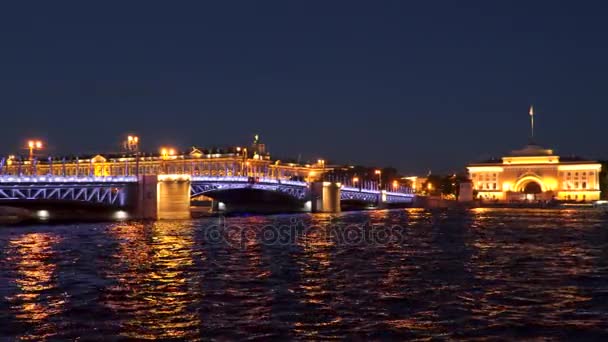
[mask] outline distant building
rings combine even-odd
[[[499,160],[492,160],[472,164],[467,167],[473,188],[477,193],[477,198],[483,199],[505,201],[532,201],[556,199],[561,200],[588,201],[598,200],[600,196],[600,187],[599,176],[601,169],[601,164],[596,161],[573,157],[569,158],[556,155],[553,151],[534,144],[529,144],[522,149],[513,151]]]
[[[253,153],[261,156],[266,155],[266,148],[265,144],[260,141],[258,133],[254,136],[254,140],[251,146],[251,149]]]
[[[427,179],[426,177],[412,176],[408,176],[406,177],[402,177],[403,180],[408,180],[411,184],[412,190],[417,193],[426,190],[425,188],[424,190],[424,184],[426,183]]]

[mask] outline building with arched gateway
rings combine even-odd
[[[477,198],[482,199],[504,201],[546,201],[554,199],[560,200],[583,201],[600,200],[600,187],[599,178],[602,165],[596,161],[573,157],[561,157],[557,155],[550,149],[546,149],[535,144],[529,144],[522,149],[513,151],[500,159],[496,159],[472,164],[467,167],[473,187],[477,194]]]

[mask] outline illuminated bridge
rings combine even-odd
[[[190,216],[190,201],[194,198],[211,199],[215,210],[240,211],[295,211],[338,212],[342,203],[358,203],[363,206],[374,207],[412,203],[414,196],[408,188],[397,191],[384,191],[373,185],[353,184],[348,186],[324,176],[332,169],[321,160],[314,164],[283,163],[266,155],[235,149],[226,153],[204,153],[194,148],[190,154],[177,155],[173,153],[151,156],[136,154],[129,156],[107,157],[100,155],[68,159],[22,160],[15,158],[3,159],[0,165],[0,204],[23,205],[34,203],[78,203],[119,208],[123,208],[139,218],[184,218]]]

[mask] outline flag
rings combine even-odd
[[[529,115],[532,116],[534,115],[534,110],[532,105],[531,104],[529,111]]]

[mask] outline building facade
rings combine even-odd
[[[547,201],[551,200],[574,201],[592,201],[600,199],[600,178],[601,164],[596,161],[573,157],[560,157],[550,150],[534,144],[530,144],[520,150],[515,150],[502,158],[469,165],[467,169],[477,198],[484,200],[509,201]]]

